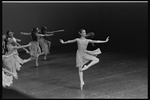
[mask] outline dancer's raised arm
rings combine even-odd
[[[27,35],[31,35],[31,32],[27,33],[28,32],[20,32],[20,34]]]
[[[60,38],[60,42],[63,44],[72,43],[77,42],[77,39],[71,40],[69,40],[65,42],[61,39]]]
[[[46,31],[46,33],[52,33],[61,32],[65,30],[63,28],[62,30],[50,31]]]
[[[27,47],[31,45],[30,42],[28,45],[24,45],[15,47],[12,48],[14,49],[18,49]]]
[[[53,36],[55,34],[36,34],[39,36]]]
[[[109,35],[105,41],[97,40],[89,40],[90,43],[104,43],[108,42],[109,38]]]

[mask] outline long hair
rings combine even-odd
[[[37,35],[36,37],[35,33],[38,32],[38,28],[36,27],[34,28],[33,28],[31,32],[31,36],[33,41],[37,41]]]

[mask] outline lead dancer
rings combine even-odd
[[[81,90],[83,89],[83,85],[85,84],[83,80],[83,71],[94,65],[99,62],[99,60],[96,56],[101,53],[100,49],[99,48],[93,51],[90,51],[86,50],[87,48],[88,43],[104,43],[108,41],[109,39],[109,37],[106,37],[108,38],[104,41],[96,40],[86,39],[86,31],[83,29],[81,29],[79,33],[81,36],[80,38],[77,38],[73,40],[69,40],[65,42],[61,39],[60,40],[61,43],[64,44],[70,43],[77,42],[78,48],[76,54],[76,67],[78,67],[79,71],[80,82],[80,86]],[[88,62],[91,61],[93,61],[87,65],[84,65]]]

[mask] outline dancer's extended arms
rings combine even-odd
[[[72,43],[77,42],[77,39],[71,40],[69,40],[65,42],[61,39],[60,38],[60,42],[63,44]]]
[[[30,42],[28,45],[24,45],[15,47],[12,49],[18,49],[27,47],[31,45]]]
[[[55,34],[38,34],[38,36],[53,36]]]
[[[109,38],[108,36],[107,39],[105,41],[95,40],[91,40],[88,42],[95,43],[104,43],[108,42]]]
[[[50,31],[45,32],[49,34],[50,33],[52,33],[61,32],[65,30],[63,28],[62,30]]]
[[[20,32],[20,34],[27,35],[31,35],[31,32],[28,33],[24,32]]]

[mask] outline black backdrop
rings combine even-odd
[[[2,28],[3,28],[2,32],[4,33],[8,30],[11,30],[15,32],[14,36],[21,39],[23,41],[19,44],[26,44],[31,41],[30,36],[19,35],[21,31],[30,32],[31,28],[36,26],[40,28],[42,26],[47,26],[49,31],[61,29],[65,29],[65,32],[56,33],[53,37],[49,38],[52,42],[52,47],[58,47],[63,45],[59,41],[60,37],[65,40],[72,39],[78,37],[78,31],[82,28],[89,32],[94,32],[95,36],[93,39],[105,40],[108,35],[110,38],[110,42],[103,44],[96,44],[95,48],[100,46],[103,51],[119,51],[124,52],[128,51],[135,52],[135,51],[139,53],[147,52],[148,42],[148,3],[2,3]],[[76,43],[71,45],[65,46],[69,48],[76,47]],[[93,46],[88,46],[91,47]]]

